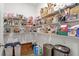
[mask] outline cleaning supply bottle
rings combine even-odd
[[[40,46],[34,46],[34,55],[37,56],[38,56],[38,50],[39,52],[38,47]]]
[[[38,52],[39,56],[42,56],[42,49],[39,45],[39,51]]]
[[[42,56],[42,48],[40,48],[40,56]]]

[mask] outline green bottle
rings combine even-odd
[[[42,55],[42,49],[41,47],[39,52],[41,53],[39,53],[41,57]]]

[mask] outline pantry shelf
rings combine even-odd
[[[77,3],[75,4],[70,6],[66,6],[65,8],[55,11],[54,12],[43,17],[41,18],[47,18],[55,15],[59,13],[59,11],[64,10],[70,8],[71,9],[77,6],[79,6],[79,4]]]
[[[70,38],[79,39],[79,37],[71,36],[63,36],[65,35],[61,36],[63,35],[58,35],[54,33],[34,33],[38,35],[38,34],[43,35],[53,36],[60,37]]]
[[[66,23],[75,22],[79,22],[79,19],[75,20],[71,20],[65,21]]]
[[[55,11],[55,12],[47,15],[41,18],[47,18],[57,14],[58,12],[59,11]]]

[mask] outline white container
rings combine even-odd
[[[13,47],[9,46],[6,48],[5,49],[5,55],[8,56],[12,56],[13,54]]]
[[[21,56],[21,46],[19,44],[14,47],[15,52],[15,56]]]

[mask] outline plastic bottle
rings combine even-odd
[[[43,48],[39,47],[39,56],[42,56],[42,49]]]
[[[34,46],[34,55],[37,56],[38,56],[38,46]]]

